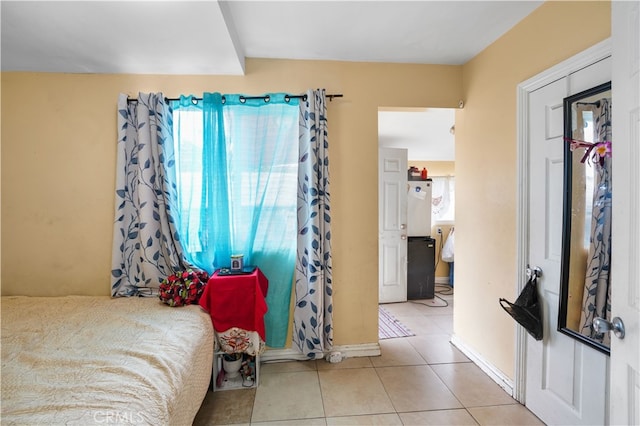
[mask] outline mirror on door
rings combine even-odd
[[[609,353],[609,332],[594,329],[593,324],[597,317],[611,321],[610,295],[611,223],[611,173],[611,83],[608,82],[564,99],[564,185],[562,253],[558,331],[573,337],[605,353]]]

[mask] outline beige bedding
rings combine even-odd
[[[67,425],[114,424],[191,425],[206,393],[211,379],[213,351],[213,331],[210,317],[198,306],[171,308],[152,298],[122,298],[71,296],[67,297],[1,297],[1,425]]]

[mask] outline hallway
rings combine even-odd
[[[449,287],[437,286],[438,298],[383,305],[383,307],[417,335],[409,337],[380,340],[382,355],[377,357],[349,358],[335,365],[322,360],[262,364],[258,389],[209,392],[193,425],[243,424],[248,425],[508,425],[539,425],[543,423],[510,396],[449,342],[453,327],[453,298]]]

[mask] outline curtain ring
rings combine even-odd
[[[289,103],[291,98],[290,97],[289,95],[285,95],[284,98],[285,102]]]
[[[269,95],[265,95],[263,99],[265,103],[268,103],[270,101],[270,97]]]
[[[244,96],[240,96],[239,99],[240,102],[244,104],[246,102],[246,98]]]

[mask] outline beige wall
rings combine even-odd
[[[377,182],[378,107],[456,107],[462,93],[462,66],[407,65],[247,59],[245,76],[177,76],[2,73],[2,294],[51,295],[78,294],[109,294],[116,148],[116,103],[120,91],[136,96],[138,92],[162,91],[167,96],[213,91],[258,94],[275,91],[302,92],[309,88],[325,87],[329,93],[344,93],[344,98],[328,103],[332,213],[335,343],[339,345],[377,342],[378,289],[377,186],[364,186],[362,182]]]
[[[610,36],[610,2],[547,2],[479,55],[463,66],[465,108],[456,112],[456,240],[454,330],[457,337],[509,377],[514,378],[515,322],[498,306],[499,297],[515,300],[516,272],[516,85]]]
[[[426,166],[428,173],[428,177],[439,176],[455,176],[455,161],[413,161],[409,159],[408,163],[409,167],[413,166],[417,167],[421,170]]]

